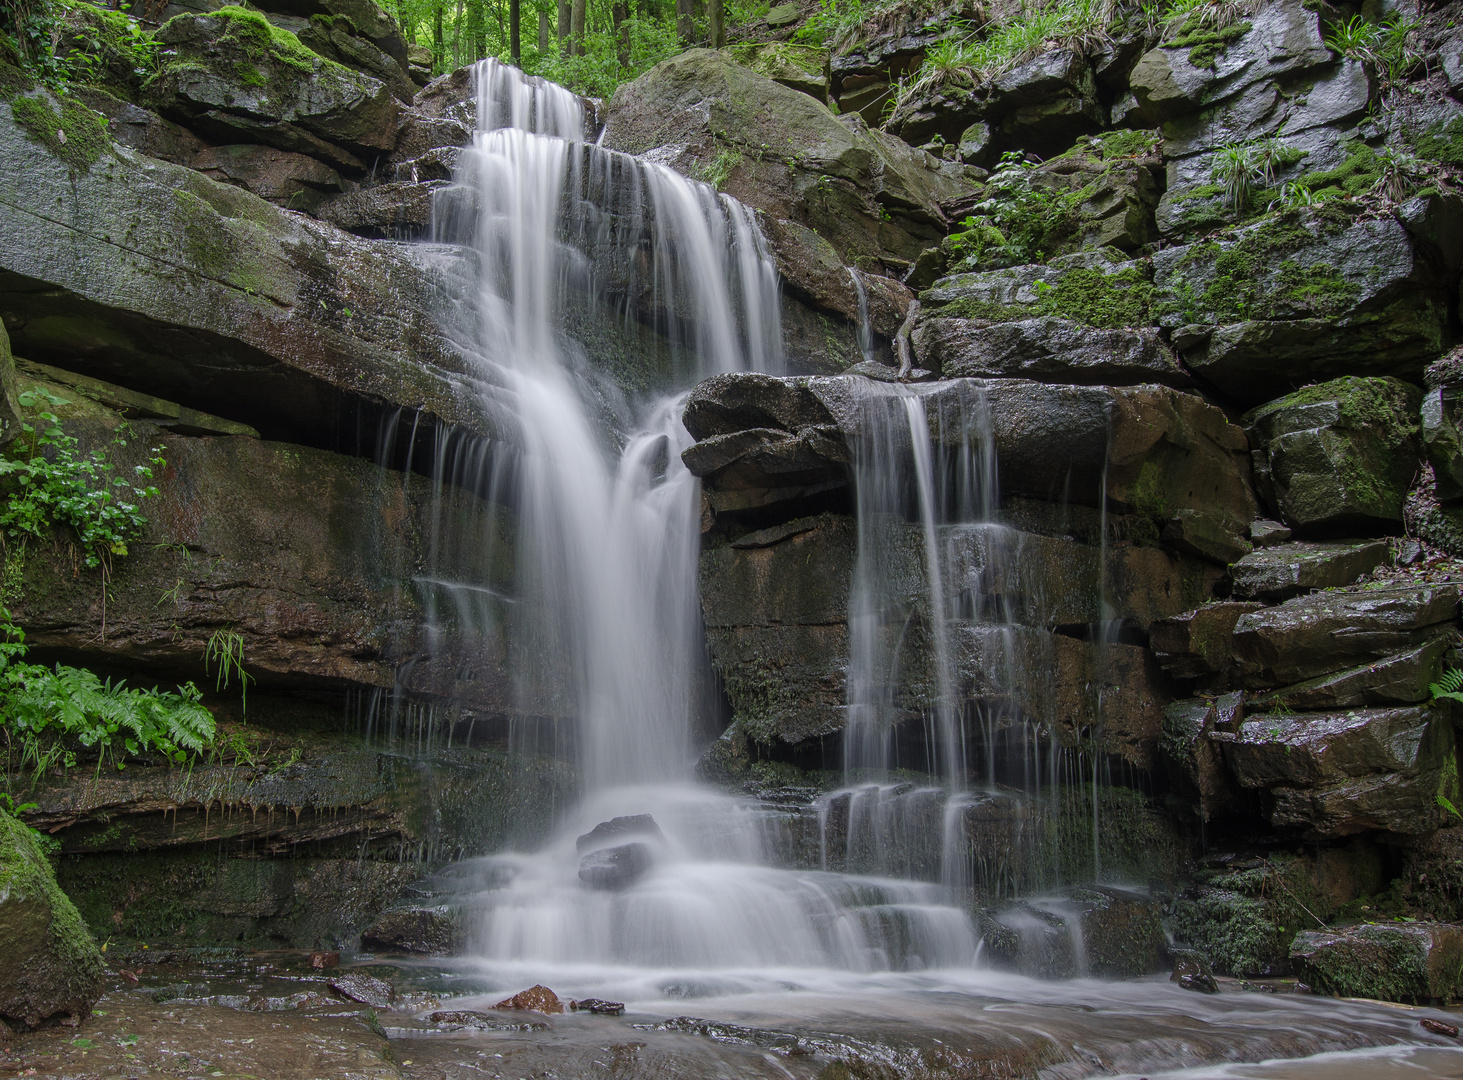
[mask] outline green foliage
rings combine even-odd
[[[863,0],[820,0],[819,9],[800,25],[794,37],[795,41],[806,44],[831,48],[852,38],[863,26],[865,15]],[[935,51],[942,45],[943,41],[935,44],[925,61],[930,63]]]
[[[1058,243],[1075,229],[1081,195],[1050,190],[1033,182],[1035,165],[1017,150],[1004,155],[985,187],[985,198],[973,208],[976,213],[964,220],[961,230],[948,241],[955,259],[950,272],[1043,262],[1054,252]]]
[[[1304,157],[1305,153],[1286,146],[1277,138],[1271,137],[1242,144],[1226,144],[1217,151],[1213,178],[1224,187],[1226,200],[1233,209],[1242,213],[1249,207],[1253,190],[1257,187],[1270,187],[1274,185],[1277,170],[1296,163]]]
[[[1231,4],[1209,4],[1197,5],[1178,26],[1173,37],[1164,44],[1170,48],[1189,48],[1188,61],[1193,67],[1213,69],[1223,51],[1243,37],[1252,27],[1252,23],[1231,21],[1238,17],[1238,6]],[[1220,14],[1209,13],[1224,13],[1230,21],[1222,21]]]
[[[1408,22],[1395,13],[1381,23],[1373,23],[1358,14],[1345,22],[1333,25],[1325,37],[1326,47],[1350,59],[1360,61],[1373,69],[1382,85],[1383,94],[1391,89],[1420,58],[1412,47],[1410,39],[1420,24]]]
[[[106,449],[99,448],[83,455],[75,437],[65,434],[51,408],[68,403],[41,388],[20,393],[18,403],[25,412],[20,435],[0,457],[0,491],[6,499],[0,510],[0,537],[24,545],[30,538],[40,538],[59,525],[74,532],[87,566],[109,568],[112,555],[127,555],[130,543],[140,535],[148,520],[139,511],[140,502],[157,495],[157,488],[149,484],[154,468],[164,465],[160,447],[152,450],[149,464],[136,466],[131,477],[119,475]],[[128,444],[120,431],[111,442],[118,449]]]
[[[52,88],[63,87],[66,77],[66,68],[63,60],[55,54],[64,8],[55,0],[11,0],[0,6],[0,57],[7,53],[17,58],[26,74]]]
[[[126,12],[113,10],[82,0],[59,0],[67,16],[68,33],[61,36],[61,51],[68,81],[85,84],[106,84],[116,71],[125,71],[137,84],[156,73],[159,67],[159,44],[141,22]]]
[[[1450,668],[1442,673],[1438,681],[1430,684],[1431,701],[1450,700],[1463,703],[1463,669]]]
[[[232,679],[238,679],[241,696],[241,710],[247,711],[247,684],[253,677],[247,674],[243,666],[244,658],[244,644],[242,636],[234,632],[219,630],[213,633],[206,645],[203,657],[206,671],[211,671],[217,664],[216,689],[220,691],[229,688]]]
[[[215,726],[211,714],[200,703],[202,694],[191,682],[177,688],[176,692],[130,689],[122,681],[102,680],[92,672],[59,664],[52,669],[23,661],[27,651],[22,630],[12,622],[8,611],[0,608],[0,732],[5,739],[7,772],[31,771],[33,784],[52,767],[72,767],[82,752],[96,753],[98,770],[108,763],[121,770],[128,757],[155,753],[178,765],[205,751],[214,740]]]

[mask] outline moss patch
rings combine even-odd
[[[13,117],[29,136],[67,164],[75,174],[85,173],[111,146],[105,119],[80,103],[68,98],[61,98],[59,112],[46,96],[16,97],[9,103]]]
[[[1199,14],[1195,13],[1180,26],[1172,39],[1164,43],[1167,48],[1189,48],[1188,62],[1194,67],[1212,69],[1216,66],[1218,58],[1228,47],[1241,39],[1253,26],[1248,20],[1217,29],[1203,26]]]
[[[1079,268],[1066,272],[1053,288],[1044,294],[1039,304],[1041,313],[1071,319],[1093,327],[1109,329],[1152,325],[1153,286],[1137,268],[1129,267],[1113,275],[1094,269]]]

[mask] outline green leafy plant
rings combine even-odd
[[[1404,148],[1386,147],[1377,152],[1381,172],[1374,190],[1390,202],[1401,202],[1430,178],[1429,167],[1414,154]]]
[[[864,22],[864,6],[861,0],[820,0],[819,9],[804,21],[794,36],[794,40],[806,44],[831,47],[842,42],[856,34]]]
[[[1226,202],[1235,210],[1242,213],[1248,209],[1255,188],[1269,188],[1275,185],[1277,170],[1301,160],[1305,153],[1288,147],[1276,136],[1247,143],[1232,143],[1221,146],[1216,153],[1214,172],[1215,181],[1223,185]]]
[[[0,491],[6,498],[0,509],[0,536],[7,542],[18,541],[22,546],[32,538],[40,538],[59,525],[73,531],[87,566],[102,569],[104,583],[109,574],[113,555],[127,555],[130,543],[140,536],[148,521],[140,511],[140,503],[159,494],[150,483],[154,469],[165,465],[161,447],[153,448],[147,464],[135,466],[131,477],[121,475],[104,447],[83,454],[75,437],[64,433],[53,408],[70,403],[39,387],[19,393],[17,401],[23,411],[21,434],[0,458]],[[125,425],[111,440],[114,448],[126,448]]]
[[[1463,669],[1449,668],[1441,674],[1438,681],[1430,684],[1431,701],[1450,700],[1463,703]]]
[[[1017,150],[1004,155],[987,183],[983,199],[973,207],[974,213],[965,219],[959,232],[951,238],[950,247],[956,259],[956,269],[975,269],[1044,262],[1058,241],[1072,229],[1074,210],[1069,197],[1049,190],[1033,182],[1034,164]]]
[[[201,692],[190,682],[170,691],[132,689],[122,681],[102,680],[92,672],[59,664],[49,668],[24,661],[27,649],[23,631],[12,620],[8,611],[0,608],[0,732],[6,743],[7,771],[32,772],[32,786],[52,767],[73,768],[82,753],[96,753],[98,772],[106,763],[121,770],[129,757],[156,753],[174,764],[184,764],[207,749],[215,738],[215,723],[209,711],[201,705]]]
[[[1376,74],[1385,93],[1401,80],[1408,69],[1418,62],[1419,56],[1411,44],[1412,36],[1420,24],[1406,21],[1396,14],[1377,24],[1359,15],[1333,25],[1325,37],[1325,45],[1333,51],[1371,67]]]
[[[242,711],[247,710],[247,684],[254,679],[244,670],[244,639],[239,633],[219,629],[213,633],[206,644],[203,657],[206,671],[212,671],[217,664],[216,690],[222,691],[229,687],[232,679],[237,679],[240,690]]]

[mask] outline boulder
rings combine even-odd
[[[1230,569],[1234,595],[1246,599],[1258,599],[1273,602],[1313,590],[1334,588],[1352,584],[1390,560],[1390,549],[1385,540],[1364,540],[1323,543],[1295,542],[1260,548],[1240,558]]]
[[[1216,994],[1220,992],[1209,964],[1200,951],[1189,949],[1170,949],[1175,964],[1169,980],[1184,989],[1204,993]]]
[[[6,1024],[26,1028],[63,1018],[74,1027],[87,1019],[104,988],[105,968],[103,958],[75,907],[59,887],[50,864],[38,843],[37,835],[10,814],[0,810],[0,962],[0,1017]]]
[[[1288,212],[1198,243],[1167,248],[1154,255],[1156,302],[1160,323],[1169,329],[1186,364],[1197,375],[1237,401],[1254,405],[1292,390],[1297,383],[1348,374],[1416,376],[1443,345],[1446,306],[1441,280],[1402,224],[1393,216],[1356,221],[1343,212],[1309,209]]]
[[[580,860],[578,874],[580,880],[591,889],[606,891],[623,891],[644,877],[653,865],[653,854],[649,845],[639,841],[610,847],[602,847],[583,855]]]
[[[1256,456],[1259,487],[1270,494],[1281,517],[1295,529],[1319,532],[1365,528],[1402,521],[1404,499],[1417,473],[1420,451],[1417,435],[1421,390],[1395,379],[1347,377],[1303,389],[1252,411],[1244,418]]]
[[[389,1008],[397,996],[391,984],[373,976],[362,973],[351,972],[338,975],[327,982],[329,988],[348,1000],[367,1005],[374,1009],[382,1009]]]
[[[228,7],[206,14],[176,16],[158,30],[156,38],[168,50],[159,74],[149,85],[149,97],[161,111],[200,132],[224,140],[243,123],[264,142],[285,150],[300,150],[309,137],[364,155],[392,149],[396,139],[397,104],[386,84],[323,57],[305,47],[295,35],[271,25],[260,13]]]
[[[1341,997],[1357,997],[1420,1004],[1448,1004],[1463,994],[1463,928],[1456,924],[1429,922],[1413,922],[1398,924],[1366,924],[1334,930],[1300,932],[1291,946],[1290,958],[1299,978],[1315,991]]]
[[[533,1011],[549,1014],[560,1014],[564,1012],[563,1004],[552,990],[540,984],[518,993],[497,1003],[493,1008],[500,1010],[514,1010]]]
[[[425,907],[414,906],[388,910],[361,934],[362,949],[378,951],[399,952],[429,956],[448,956],[459,950],[465,936],[459,919],[454,912],[444,907]]]
[[[665,838],[654,818],[648,814],[617,817],[597,825],[589,832],[578,837],[576,841],[576,851],[582,854],[587,850],[591,851],[610,846],[612,842],[628,837],[644,837],[663,842]]]
[[[50,363],[249,424],[269,436],[338,444],[334,428],[344,411],[354,433],[356,400],[405,406],[482,431],[486,389],[469,377],[469,365],[440,331],[437,272],[449,272],[453,261],[417,248],[366,243],[186,169],[115,147],[106,164],[77,174],[5,116],[0,105],[0,202],[10,226],[0,232],[0,304],[16,350],[31,360]],[[340,432],[340,445],[355,436]]]
[[[1452,751],[1451,716],[1425,706],[1387,709],[1354,710],[1343,713],[1251,713],[1222,744],[1224,755],[1238,784],[1252,789],[1284,785],[1296,787],[1322,787],[1334,781],[1385,773],[1415,773],[1438,768]]]
[[[1105,887],[1077,888],[1061,896],[1016,904],[1004,910],[987,909],[980,918],[985,954],[994,965],[1041,977],[1058,978],[1089,975],[1101,978],[1129,978],[1156,973],[1166,967],[1167,948],[1159,905],[1145,894]]]
[[[354,235],[375,239],[418,240],[428,237],[431,233],[436,192],[448,186],[447,180],[433,180],[425,182],[390,182],[329,197],[318,202],[316,212],[320,219]]]
[[[107,119],[107,134],[118,145],[127,147],[147,156],[176,164],[190,166],[198,154],[207,148],[207,144],[187,129],[137,104],[119,99],[103,91],[87,87],[77,87],[70,90],[78,100]]]
[[[657,159],[691,176],[715,174],[726,177],[719,187],[758,211],[807,225],[829,240],[848,262],[891,260],[899,268],[946,235],[948,220],[941,205],[966,197],[972,191],[960,165],[948,166],[891,136],[871,129],[856,116],[835,116],[818,101],[760,75],[716,52],[695,48],[666,61],[616,91],[606,108],[603,146],[637,155],[655,151]]]
[[[405,66],[374,43],[357,35],[356,28],[349,16],[316,14],[311,17],[307,26],[297,32],[301,43],[320,56],[384,82],[399,103],[411,104],[417,88]]]
[[[1235,808],[1238,801],[1238,792],[1223,759],[1219,744],[1208,737],[1227,712],[1211,699],[1189,699],[1172,703],[1164,710],[1159,747],[1163,758],[1198,800],[1197,808],[1200,819],[1206,822]]]
[[[1447,633],[1457,616],[1458,592],[1457,585],[1400,585],[1324,592],[1293,599],[1279,605],[1242,615],[1234,627],[1233,642],[1242,672],[1249,686],[1284,686],[1413,649]]]
[[[1181,614],[1158,620],[1149,627],[1150,645],[1159,663],[1170,676],[1183,679],[1207,679],[1217,675],[1228,675],[1234,664],[1232,641],[1235,625],[1241,616],[1262,609],[1264,605],[1252,602],[1221,602],[1206,605]]]
[[[384,7],[372,0],[270,0],[269,10],[302,19],[312,19],[319,16],[348,20],[353,33],[381,50],[405,70],[409,64],[409,46],[396,21]]]

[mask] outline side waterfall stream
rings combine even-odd
[[[1200,997],[1156,980],[1044,982],[988,969],[968,897],[1029,895],[1058,885],[1022,839],[999,859],[970,852],[966,820],[997,801],[1056,804],[1066,793],[1096,800],[1098,763],[1064,752],[1016,713],[968,715],[957,695],[956,636],[978,640],[984,679],[1007,687],[1020,676],[1010,591],[991,585],[1020,571],[1020,536],[998,522],[994,453],[981,401],[968,408],[958,452],[933,452],[924,389],[856,380],[871,434],[854,449],[858,547],[850,604],[849,728],[843,745],[849,786],[815,802],[817,870],[788,855],[798,841],[787,809],[716,792],[692,780],[711,685],[698,608],[699,487],[679,457],[692,440],[679,420],[687,391],[702,378],[739,370],[782,371],[777,273],[752,213],[732,199],[656,164],[605,150],[587,141],[581,102],[565,90],[489,60],[478,65],[478,130],[437,210],[436,240],[472,251],[477,269],[457,332],[482,363],[486,411],[511,421],[517,448],[480,486],[512,493],[517,574],[512,594],[423,578],[457,603],[509,609],[519,690],[557,701],[557,715],[577,718],[573,737],[585,793],[544,847],[458,862],[437,878],[439,893],[467,912],[469,947],[451,966],[456,988],[491,1000],[539,982],[565,996],[613,998],[652,1016],[688,1010],[722,1023],[829,1033],[901,1076],[944,1062],[961,1075],[1086,1076],[1416,1041],[1416,1023],[1385,1009],[1256,994]],[[665,393],[631,402],[596,375],[576,332],[587,316],[649,322],[669,345]],[[585,836],[599,824],[645,814],[654,819],[623,822],[612,841],[649,852],[649,868],[622,889],[587,888],[581,872]],[[916,629],[926,637],[918,715],[925,731],[917,761],[896,743],[894,721],[910,721],[901,644]],[[717,1074],[811,1076],[818,1072],[761,1051]],[[913,545],[925,574],[916,588],[900,578],[892,552]],[[1099,861],[1095,834],[1081,857],[1089,881]],[[918,783],[896,778],[898,768],[937,778]]]

